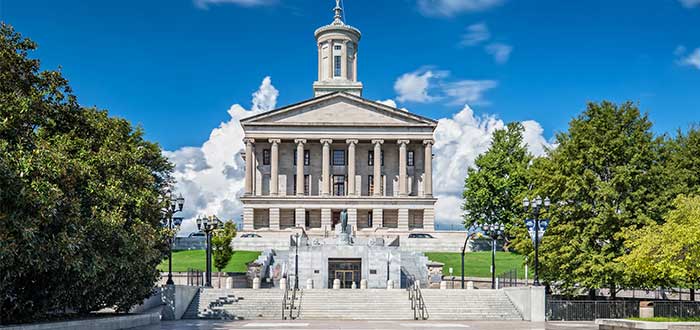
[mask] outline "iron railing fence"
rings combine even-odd
[[[518,274],[517,269],[512,269],[502,273],[497,276],[498,280],[498,288],[511,287],[516,287],[520,285],[518,284],[523,284],[524,286],[524,283],[518,283]]]
[[[204,279],[203,272],[199,270],[191,268],[187,270],[187,285],[190,286],[203,286],[204,284]]]
[[[700,317],[700,302],[686,301],[653,301],[654,315],[656,317],[676,317],[685,318],[696,317]]]
[[[602,318],[626,318],[639,316],[639,302],[630,300],[618,301],[573,300],[557,300],[547,299],[546,304],[546,314],[547,320],[568,321],[589,321]]]

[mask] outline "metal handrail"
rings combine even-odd
[[[285,292],[283,298],[282,315],[282,319],[285,320],[286,320],[287,301],[288,300],[290,288],[288,284],[285,289]]]
[[[425,303],[422,294],[419,283],[415,280],[415,276],[409,274],[407,278],[409,282],[407,286],[407,290],[409,294],[409,299],[411,302],[411,307],[414,313],[414,320],[427,320],[429,317]]]

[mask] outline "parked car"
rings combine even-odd
[[[193,232],[188,235],[188,237],[192,238],[195,237],[205,237],[205,233],[201,232]]]
[[[249,234],[244,234],[240,237],[243,238],[261,238],[261,236],[255,233],[247,233]]]
[[[413,233],[409,234],[408,238],[434,238],[432,235],[424,233]]]

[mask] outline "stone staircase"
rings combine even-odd
[[[313,289],[304,291],[300,303],[300,319],[355,320],[410,320],[414,318],[406,290],[398,289],[390,290],[382,289],[350,290]]]
[[[281,319],[282,315],[282,304],[284,291],[275,289],[251,290],[253,289],[224,289],[202,288],[195,296],[182,318],[185,319],[226,319],[230,320],[237,319],[251,320],[260,319]]]
[[[522,316],[515,307],[505,293],[501,290],[449,290],[425,289],[421,290],[429,316],[429,320],[523,320]]]
[[[412,276],[420,282],[422,288],[427,288],[429,273],[427,266],[429,260],[422,252],[401,251],[401,257],[402,279],[401,287],[405,288],[407,283],[406,280],[406,276]]]

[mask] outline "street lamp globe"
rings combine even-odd
[[[184,204],[185,199],[184,198],[181,193],[176,200],[177,206],[179,211],[182,211]]]
[[[530,202],[526,196],[523,200],[523,206],[526,210],[529,207],[530,203]]]
[[[550,197],[546,197],[544,201],[544,206],[547,208],[549,208],[551,204],[551,202],[549,198]]]
[[[536,206],[538,207],[542,205],[542,198],[539,196],[537,196],[536,199]]]

